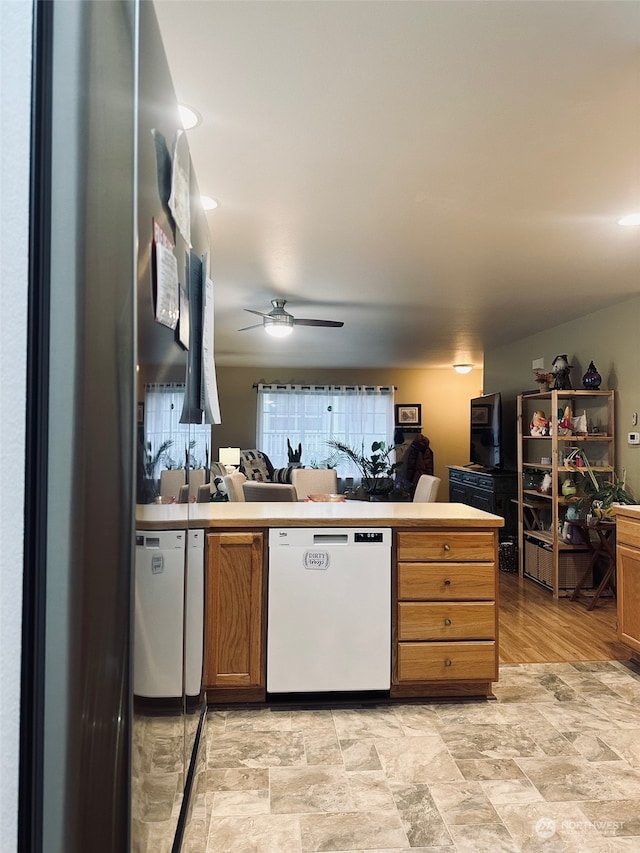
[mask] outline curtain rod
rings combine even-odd
[[[346,384],[340,385],[325,384],[305,383],[283,383],[282,382],[265,382],[253,383],[252,388],[257,389],[263,387],[280,389],[293,388],[305,390],[353,390],[360,389],[365,390],[396,391],[398,386],[383,386],[361,385]]]

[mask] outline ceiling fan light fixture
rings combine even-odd
[[[457,373],[462,374],[466,374],[470,372],[473,368],[473,364],[453,364],[453,368]]]
[[[264,329],[266,333],[273,337],[280,338],[287,337],[292,333],[293,329],[292,325],[286,325],[278,322],[274,323],[272,322],[268,323],[264,322]]]

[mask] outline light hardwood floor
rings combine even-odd
[[[586,610],[588,599],[572,601],[567,598],[554,599],[549,591],[532,581],[518,578],[517,574],[500,572],[500,606],[499,610],[500,632],[500,663],[535,663],[616,660],[629,660],[629,650],[616,639],[616,600],[602,597],[592,612]]]

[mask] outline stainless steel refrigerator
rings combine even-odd
[[[28,378],[19,849],[52,853],[121,853],[159,849],[157,829],[141,807],[145,773],[135,773],[134,755],[144,756],[150,720],[163,716],[134,708],[132,666],[133,573],[139,428],[135,416],[143,382],[180,374],[195,401],[199,387],[197,352],[182,347],[174,331],[156,322],[152,253],[154,219],[174,241],[181,283],[196,288],[203,277],[202,259],[208,257],[209,236],[192,171],[190,175],[191,246],[179,232],[166,201],[166,169],[179,128],[176,101],[152,3],[145,0],[46,0],[35,5]],[[203,690],[190,690],[189,702],[183,688],[172,710],[175,754],[166,790],[171,802],[155,804],[175,851],[189,830],[188,806],[205,706]]]

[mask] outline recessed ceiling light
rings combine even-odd
[[[210,197],[206,196],[201,196],[201,203],[204,210],[208,211],[217,209],[220,205],[218,201]]]
[[[182,123],[183,129],[188,130],[193,128],[201,124],[202,118],[198,112],[192,108],[184,104],[178,104],[178,109]]]
[[[632,214],[626,215],[618,220],[618,224],[624,226],[640,226],[640,213],[634,213]]]
[[[452,366],[455,371],[461,374],[466,374],[470,372],[473,368],[473,364],[457,364]]]

